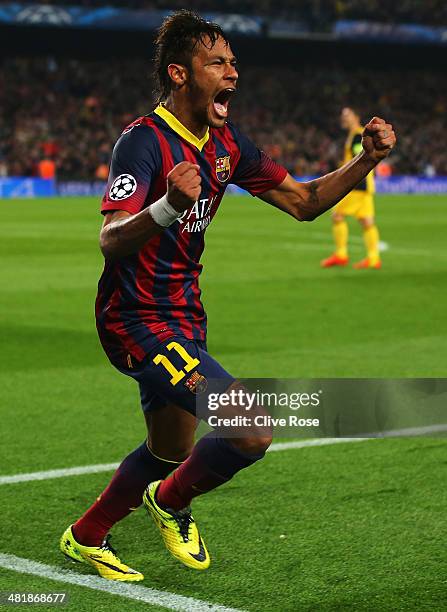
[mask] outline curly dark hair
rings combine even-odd
[[[155,84],[155,95],[159,103],[167,98],[172,88],[172,82],[167,71],[168,65],[172,63],[182,64],[191,70],[192,58],[196,51],[198,44],[207,42],[212,47],[220,36],[228,43],[228,39],[219,25],[205,20],[193,11],[182,9],[167,17],[159,28],[155,42],[156,47],[154,60]]]

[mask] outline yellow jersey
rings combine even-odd
[[[348,136],[345,143],[344,152],[344,163],[346,164],[350,161],[362,151],[362,136],[364,128],[360,127],[349,132]],[[374,172],[373,171],[358,185],[357,185],[354,191],[361,191],[373,194],[375,191]]]

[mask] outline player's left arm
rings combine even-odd
[[[365,127],[362,138],[362,151],[352,160],[337,170],[320,178],[307,182],[300,183],[296,181],[288,174],[280,185],[259,195],[260,198],[293,216],[300,221],[311,221],[335,205],[371,172],[379,162],[388,156],[396,143],[396,137],[392,125],[387,123],[382,118],[374,117]]]

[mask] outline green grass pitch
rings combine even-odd
[[[141,508],[113,529],[113,543],[127,562],[145,573],[143,585],[253,612],[446,610],[446,442],[439,439],[378,440],[273,453],[219,490],[196,500],[193,508],[213,558],[213,566],[204,574],[183,568],[169,556]],[[242,377],[444,377],[447,360],[447,300],[445,234],[447,199],[442,196],[377,197],[378,223],[382,240],[388,244],[382,271],[320,270],[318,261],[332,251],[329,216],[303,225],[253,198],[227,197],[207,232],[202,281],[203,298],[209,317],[209,350],[230,372]],[[96,198],[0,201],[0,404],[2,427],[0,470],[1,475],[118,461],[141,442],[145,434],[136,385],[109,366],[95,335],[93,305],[102,262],[96,241],[101,220]],[[0,551],[84,574],[91,570],[67,564],[58,551],[58,538],[66,526],[81,514],[107,484],[110,472],[0,486]],[[0,569],[0,591],[67,591],[71,599],[65,610],[116,612],[163,609],[113,595]],[[351,221],[351,261],[364,257],[360,229]]]

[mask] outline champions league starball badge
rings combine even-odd
[[[137,185],[136,179],[132,175],[128,174],[121,174],[114,180],[111,186],[109,191],[109,195],[110,199],[114,201],[121,200],[125,199],[131,196],[136,191]]]

